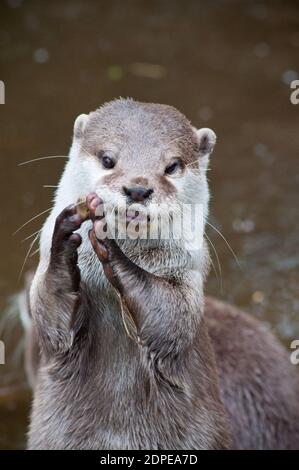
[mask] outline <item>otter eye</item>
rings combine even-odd
[[[175,162],[165,168],[165,174],[169,175],[173,175],[174,174],[181,168],[181,163],[179,161],[175,161]]]
[[[103,155],[101,159],[103,167],[107,169],[112,169],[115,165],[115,163],[113,159],[106,155]]]

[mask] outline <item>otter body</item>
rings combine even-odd
[[[40,263],[31,286],[30,307],[32,322],[29,335],[31,351],[40,350],[38,364],[34,370],[34,398],[29,435],[29,449],[218,449],[241,448],[299,448],[299,431],[298,382],[287,355],[272,336],[257,322],[230,307],[204,297],[203,288],[209,265],[209,255],[205,243],[196,249],[177,239],[123,239],[118,232],[116,239],[99,236],[100,230],[110,219],[103,202],[138,204],[147,209],[153,205],[163,220],[172,208],[176,212],[186,203],[202,204],[204,222],[208,215],[208,188],[205,174],[216,136],[208,129],[195,130],[183,115],[169,106],[144,104],[128,100],[115,100],[87,116],[81,116],[76,120],[70,157],[59,185],[53,210],[42,231],[40,247]],[[74,203],[83,194],[87,194],[88,221],[83,220]]]

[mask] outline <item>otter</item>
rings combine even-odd
[[[183,204],[198,203],[203,207],[203,222],[208,218],[209,193],[206,172],[216,140],[215,133],[209,129],[195,129],[184,115],[169,105],[141,103],[130,99],[117,99],[104,105],[87,115],[81,115],[75,120],[73,141],[69,157],[58,187],[53,208],[42,229],[40,241],[40,261],[30,288],[30,324],[27,337],[27,355],[34,394],[28,438],[28,449],[299,449],[299,393],[298,378],[285,350],[263,324],[233,307],[204,296],[204,285],[209,269],[209,255],[205,240],[199,249],[191,249],[179,239],[137,239],[101,236],[108,220],[105,205],[134,204],[147,208],[154,205],[162,221],[171,210],[179,211]],[[85,194],[85,210],[79,210],[76,201]]]

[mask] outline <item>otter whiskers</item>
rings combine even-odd
[[[207,221],[205,222],[218,233],[219,236],[223,239],[227,246],[229,250],[233,256],[239,268],[241,269],[241,266],[238,258],[233,249],[227,240],[221,232],[212,224]]]
[[[23,271],[29,256],[30,256],[32,249],[36,241],[38,240],[40,233],[38,233],[35,237],[31,243],[27,252],[23,263],[18,277],[18,281],[20,281]]]
[[[217,280],[219,280],[220,286],[220,288],[221,292],[223,288],[222,277],[222,270],[219,256],[215,246],[205,231],[204,234],[207,240],[211,247],[217,263],[219,274],[218,276],[218,274],[212,258],[213,257],[210,258],[212,266],[216,276]],[[180,215],[182,216],[183,214],[183,210],[181,206],[178,206],[175,211]]]
[[[22,240],[21,243],[23,243],[34,236],[42,231],[42,229],[40,229],[34,232],[33,233]]]
[[[39,217],[44,214],[52,210],[52,207],[49,208],[41,212],[34,216],[29,220],[27,221],[16,230],[13,234],[14,235],[15,235],[23,228],[31,222]]]
[[[39,249],[38,247],[35,251],[30,254],[30,257],[32,257],[36,255],[39,251]]]
[[[67,159],[68,157],[69,156],[55,155],[54,156],[50,156],[40,157],[26,161],[18,163],[18,166],[23,166],[27,164],[32,163],[43,160],[51,159],[62,158]]]
[[[210,258],[212,266],[216,276],[217,280],[219,280],[220,284],[220,291],[222,292],[223,287],[222,282],[222,271],[219,257],[215,246],[205,231],[204,235],[212,248],[214,254],[216,258],[219,272],[219,276],[218,278],[218,274],[214,265],[212,257]]]

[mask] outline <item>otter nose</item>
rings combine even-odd
[[[128,188],[124,186],[123,188],[124,192],[128,198],[132,201],[137,202],[143,202],[153,193],[153,189],[147,189],[142,187],[138,187]]]

